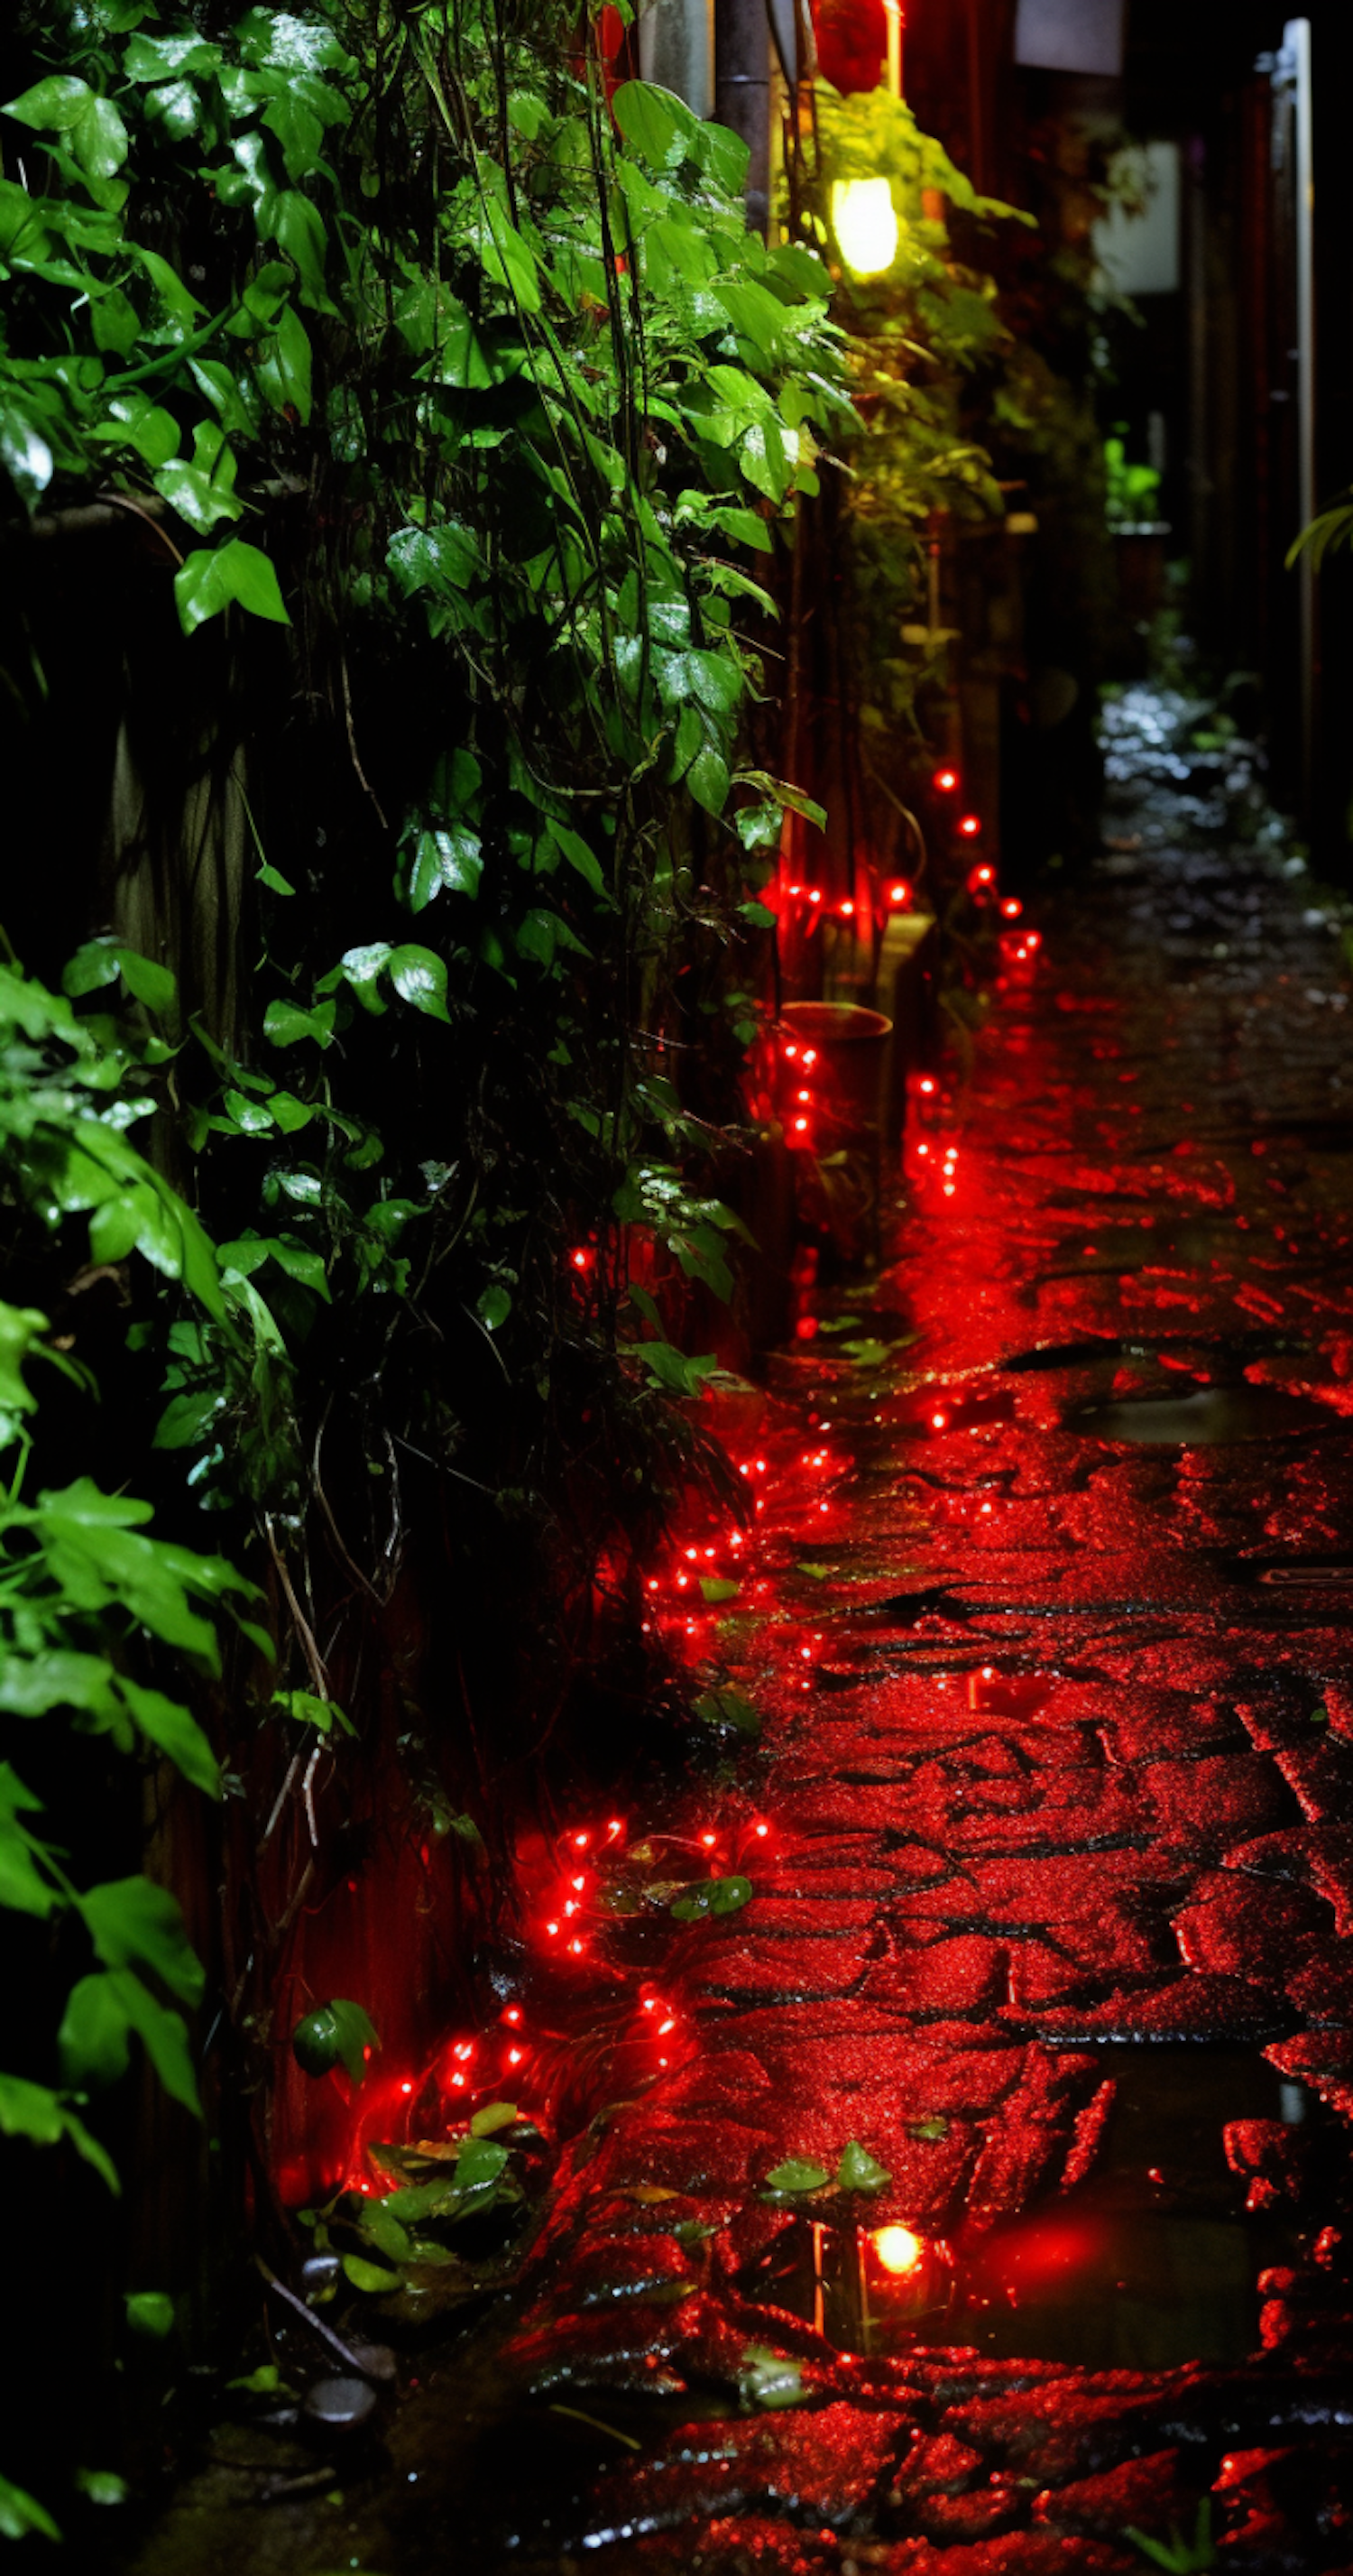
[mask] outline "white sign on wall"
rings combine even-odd
[[[1112,177],[1123,193],[1094,228],[1093,243],[1098,264],[1110,286],[1130,296],[1175,292],[1181,284],[1180,223],[1181,179],[1180,149],[1176,142],[1158,141],[1125,147],[1114,158]]]

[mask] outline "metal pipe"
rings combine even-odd
[[[1316,327],[1314,273],[1314,202],[1312,44],[1311,20],[1301,17],[1286,22],[1282,47],[1289,63],[1292,84],[1295,140],[1294,199],[1296,242],[1299,516],[1303,528],[1316,516]],[[1304,797],[1309,812],[1314,786],[1317,671],[1313,554],[1307,547],[1300,558],[1301,608],[1301,766]]]
[[[887,27],[887,88],[892,97],[900,99],[902,95],[902,70],[903,12],[902,0],[885,0]]]
[[[751,151],[745,191],[747,228],[766,234],[769,221],[770,173],[770,47],[765,0],[715,0],[715,119],[740,135]]]

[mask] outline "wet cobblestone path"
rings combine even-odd
[[[1037,959],[1012,960],[967,1094],[910,1131],[906,1214],[877,1281],[821,1297],[743,1443],[762,1509],[733,1593],[687,1614],[666,1574],[654,1615],[689,1620],[693,1656],[717,1647],[763,1714],[769,1762],[695,1798],[678,1826],[712,1872],[747,1872],[753,1901],[634,1948],[633,2010],[657,2015],[641,2084],[575,2147],[531,2258],[509,2342],[477,2396],[454,2373],[403,2409],[389,2438],[404,2501],[359,2518],[333,2565],[611,2570],[1044,2576],[1145,2567],[1129,2529],[1246,2571],[1353,2568],[1353,2372],[1345,2125],[1353,2111],[1353,1087],[1338,936],[1275,845],[1235,848],[1142,693],[1118,713],[1118,846],[1052,915]],[[836,2174],[848,2146],[847,2188],[764,2194],[787,2158]],[[438,2414],[454,2388],[479,2447],[438,2468]]]

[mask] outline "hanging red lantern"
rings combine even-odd
[[[888,19],[884,0],[815,0],[813,11],[816,46],[821,73],[843,96],[873,91],[881,85],[888,48]]]

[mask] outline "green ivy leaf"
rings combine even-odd
[[[167,1890],[140,1876],[98,1884],[76,1899],[99,1958],[111,1969],[146,1967],[162,1980],[171,1993],[192,2006],[201,2001],[206,1975],[188,1940],[179,1904]]]
[[[507,2127],[514,2125],[520,2116],[517,2105],[504,2101],[497,2101],[482,2107],[471,2116],[470,2133],[473,2138],[489,2137]]]
[[[218,47],[194,35],[150,36],[136,33],[123,53],[122,70],[126,80],[142,83],[159,82],[183,73],[208,74],[219,72],[223,57]]]
[[[128,156],[129,142],[126,126],[119,110],[111,99],[94,97],[71,131],[70,140],[76,159],[85,172],[97,179],[110,179],[124,164]]]
[[[370,2056],[380,2049],[381,2044],[376,2028],[363,2007],[350,1999],[332,1998],[328,2008],[335,2021],[339,2054],[352,2085],[361,2086],[368,2071]]]
[[[280,998],[268,1004],[264,1016],[264,1035],[277,1047],[286,1047],[307,1039],[325,1048],[333,1041],[337,1005],[329,998],[308,1010]]]
[[[852,2141],[844,2148],[837,2167],[836,2180],[840,2190],[873,2195],[884,2189],[892,2178],[889,2170],[879,2162],[858,2142]]]
[[[721,814],[728,797],[731,781],[728,765],[721,754],[707,742],[691,763],[685,774],[685,783],[697,804],[714,816]]]
[[[402,2287],[402,2275],[353,2254],[345,2254],[342,2258],[345,2275],[354,2288],[367,2295],[380,2296],[390,2295]]]
[[[21,2078],[0,2074],[0,2133],[25,2138],[34,2145],[50,2145],[67,2138],[81,2156],[99,2174],[115,2197],[120,2194],[120,2182],[108,2154],[56,2091]]]
[[[160,2291],[124,2292],[124,2309],[128,2325],[133,2334],[146,2340],[163,2341],[173,2332],[175,2321],[174,2302],[167,2293]]]
[[[746,2349],[737,2382],[745,2406],[758,2411],[773,2411],[803,2403],[808,2393],[804,2385],[802,2364],[775,2353],[771,2348],[752,2345]]]
[[[103,2507],[115,2506],[126,2501],[131,2493],[127,2481],[115,2472],[81,2467],[75,2473],[75,2487],[92,2504]]]
[[[144,1687],[123,1674],[118,1681],[119,1691],[142,1733],[166,1755],[189,1782],[213,1798],[221,1796],[219,1766],[201,1726],[186,1708],[158,1691]]]
[[[739,1874],[696,1883],[671,1902],[670,1911],[677,1920],[692,1921],[712,1916],[724,1916],[742,1909],[752,1898],[754,1891],[750,1880]]]
[[[297,1689],[274,1693],[270,1705],[297,1723],[314,1725],[322,1735],[329,1735],[336,1725],[349,1735],[355,1734],[356,1730],[345,1712],[334,1702],[322,1699],[307,1690]]]
[[[42,2504],[28,2492],[7,2478],[0,2476],[0,2537],[9,2540],[21,2540],[32,2531],[59,2543],[62,2538],[60,2528]]]
[[[663,168],[677,142],[689,149],[700,128],[692,111],[672,92],[641,80],[630,80],[617,88],[612,101],[612,112],[625,142],[656,167]]]
[[[212,551],[193,551],[175,577],[174,588],[181,624],[187,634],[234,602],[253,614],[269,621],[290,624],[290,617],[282,599],[275,570],[268,556],[242,539],[230,539]]]
[[[759,1735],[761,1728],[760,1718],[754,1706],[743,1694],[728,1686],[700,1694],[693,1703],[695,1715],[705,1723],[751,1737]]]
[[[410,882],[410,902],[413,910],[422,910],[441,888],[474,897],[478,892],[483,870],[480,836],[466,825],[455,825],[442,829],[424,829],[417,837]]]
[[[824,2188],[832,2180],[828,2170],[814,2160],[802,2157],[791,2157],[784,2160],[769,2172],[765,2178],[767,2187],[778,2192],[794,2195],[812,2193]]]
[[[390,950],[387,966],[391,981],[400,998],[424,1015],[449,1024],[450,1017],[446,1004],[447,968],[444,961],[422,946],[402,945]]]
[[[62,970],[61,987],[66,996],[77,998],[121,980],[129,993],[161,1018],[172,1011],[177,999],[177,982],[172,970],[141,955],[138,951],[105,935],[84,943]]]
[[[74,75],[53,75],[45,78],[5,105],[2,112],[39,131],[68,131],[78,125],[95,102],[95,95],[87,82]]]
[[[481,2190],[498,2180],[509,2163],[509,2149],[497,2144],[482,2131],[472,2135],[460,2149],[454,2170],[454,2182],[457,2190]]]
[[[193,461],[172,459],[160,468],[154,477],[156,489],[197,533],[207,533],[221,518],[238,519],[244,507],[235,495],[236,461],[225,441],[225,432],[217,421],[200,423],[195,432]]]
[[[255,376],[271,408],[280,413],[293,409],[302,425],[308,424],[312,410],[312,347],[307,329],[293,306],[287,303],[279,315],[275,331],[264,342],[255,362]]]

